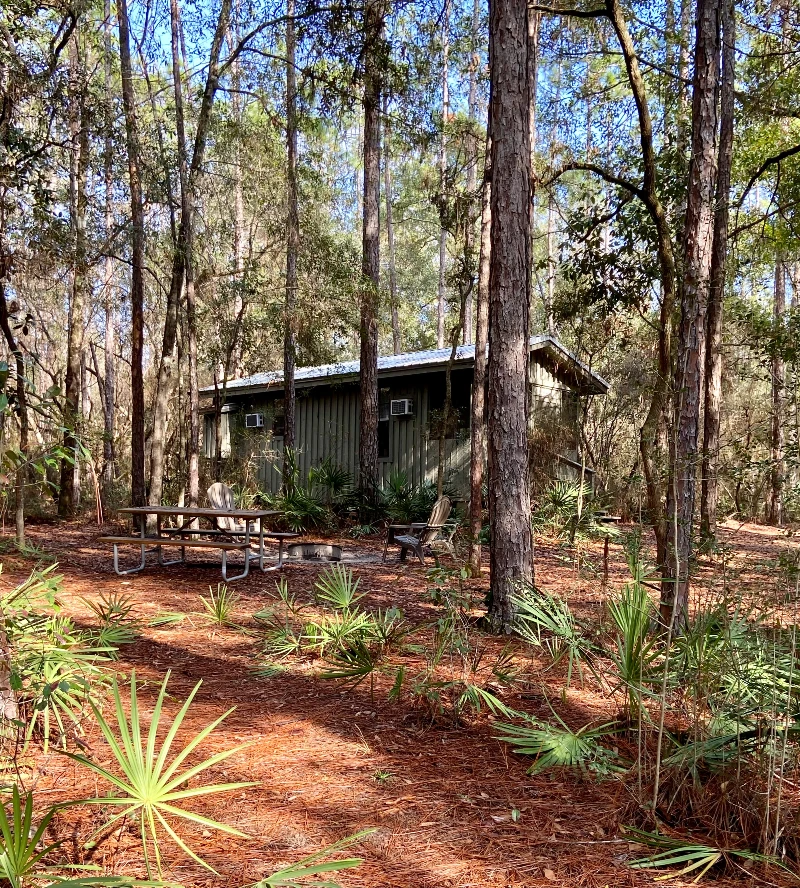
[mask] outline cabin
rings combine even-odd
[[[379,357],[378,364],[379,406],[379,471],[383,484],[395,472],[403,472],[413,485],[436,480],[446,387],[446,369],[451,357],[450,348]],[[541,335],[530,338],[531,453],[532,471],[552,477],[593,479],[592,468],[582,464],[578,425],[580,398],[608,393],[609,383],[574,356],[553,336]],[[250,472],[265,490],[278,491],[281,481],[284,427],[282,371],[268,371],[228,382],[220,408],[221,390],[209,386],[200,391],[205,401],[203,453],[208,460],[216,458],[216,418],[221,420],[221,457],[249,462]],[[327,459],[357,476],[358,464],[359,408],[359,360],[296,369],[296,450],[301,479],[306,477],[310,468]],[[445,432],[444,472],[448,487],[458,497],[467,498],[470,449],[470,408],[475,352],[475,345],[461,345],[457,350],[451,368],[452,408]]]

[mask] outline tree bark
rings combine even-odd
[[[368,0],[364,14],[364,73],[363,96],[364,120],[363,145],[363,205],[362,277],[360,336],[360,419],[359,442],[359,483],[362,490],[370,497],[378,482],[378,394],[377,371],[378,347],[378,311],[380,276],[380,117],[382,36],[385,14],[384,0]]]
[[[296,41],[294,17],[294,0],[288,0],[287,9],[286,40],[286,108],[287,130],[287,230],[284,341],[284,452],[295,447],[295,370],[297,337],[296,326],[297,277],[297,263],[299,247],[299,230],[297,164],[298,142],[297,122],[296,55]],[[286,491],[291,483],[290,460],[284,459],[283,470],[283,484]]]
[[[771,403],[772,407],[771,426],[771,457],[770,486],[767,513],[767,522],[772,525],[780,525],[783,521],[783,504],[782,500],[784,477],[784,437],[783,430],[785,419],[783,414],[786,377],[785,366],[781,353],[779,332],[781,328],[786,307],[786,265],[780,255],[775,266],[773,310],[773,322],[775,333],[771,366]]]
[[[189,506],[196,507],[199,501],[199,441],[200,437],[196,310],[195,281],[193,255],[193,235],[194,195],[189,179],[180,51],[181,38],[180,27],[180,15],[177,0],[170,0],[172,67],[178,149],[178,169],[181,199],[181,222],[184,275],[186,306],[186,340],[188,355],[189,396],[188,400],[189,430],[187,453],[188,459],[188,485]]]
[[[533,581],[533,554],[531,530],[528,449],[530,242],[531,191],[529,105],[527,73],[527,3],[523,0],[496,0],[490,9],[490,59],[491,87],[490,110],[492,140],[491,241],[488,330],[488,494],[491,535],[490,620],[496,631],[511,631],[514,616],[513,596],[517,583]]]
[[[131,500],[133,506],[144,506],[146,499],[145,466],[144,383],[143,378],[144,315],[144,264],[145,242],[144,210],[140,164],[140,146],[131,60],[129,23],[126,0],[116,0],[120,46],[120,65],[127,148],[132,231],[131,236],[131,282],[130,286],[131,314]]]
[[[690,580],[689,575],[696,482],[699,426],[705,356],[706,316],[709,292],[717,162],[717,92],[719,81],[720,0],[698,0],[692,100],[692,139],[684,236],[684,274],[675,385],[676,404],[667,503],[667,550],[661,594],[660,612],[663,625],[684,625],[687,615]]]
[[[445,345],[446,290],[447,231],[444,221],[446,217],[447,159],[446,129],[449,115],[449,11],[449,0],[445,0],[443,13],[442,36],[442,107],[439,152],[439,211],[440,219],[439,242],[439,262],[437,296],[437,348],[442,349]]]
[[[386,226],[387,236],[389,289],[393,346],[393,354],[401,354],[401,335],[399,318],[395,245],[393,217],[393,209],[391,163],[390,147],[391,141],[391,127],[388,109],[388,96],[384,94],[383,101],[384,133],[384,150],[383,155],[384,177],[384,193],[386,213]]]
[[[482,191],[481,229],[476,312],[475,356],[472,391],[470,426],[470,539],[469,558],[470,572],[473,577],[479,577],[482,571],[481,562],[482,547],[479,539],[483,524],[483,491],[484,463],[486,456],[486,383],[488,332],[488,296],[490,273],[491,235],[491,118],[487,135]]]
[[[78,507],[79,488],[76,489],[75,477],[80,435],[81,357],[83,340],[84,312],[88,282],[86,215],[88,200],[86,183],[89,152],[88,123],[87,118],[85,61],[82,56],[77,33],[72,38],[70,49],[70,99],[69,122],[71,149],[70,172],[70,205],[73,246],[72,285],[68,316],[67,350],[62,417],[65,450],[72,455],[72,459],[62,458],[58,510],[59,517],[73,517]]]
[[[701,536],[709,539],[715,537],[718,505],[718,484],[717,471],[719,452],[723,357],[722,352],[722,326],[727,254],[732,152],[734,129],[735,39],[735,6],[733,0],[723,0],[721,13],[722,59],[720,98],[720,128],[716,198],[707,321],[705,376],[704,382],[703,439],[701,478]]]
[[[618,0],[606,0],[606,12],[613,26],[623,54],[627,74],[637,111],[643,171],[642,183],[636,194],[646,207],[656,230],[657,250],[662,291],[658,328],[657,352],[654,383],[647,414],[640,430],[639,451],[645,482],[648,513],[655,532],[658,566],[664,565],[667,528],[663,509],[664,489],[663,478],[659,476],[659,439],[666,407],[672,373],[673,351],[672,330],[676,299],[676,265],[670,224],[658,191],[652,121],[645,83],[639,66],[638,57]]]
[[[162,501],[165,464],[164,460],[169,403],[174,384],[175,364],[180,299],[186,278],[186,265],[193,239],[193,217],[192,204],[196,181],[203,164],[212,110],[220,75],[220,55],[230,18],[231,0],[222,0],[215,31],[210,50],[207,76],[197,120],[197,126],[191,160],[188,166],[186,192],[190,198],[182,214],[178,232],[178,244],[173,256],[170,286],[168,294],[160,359],[158,371],[151,443],[149,504],[158,506]]]
[[[467,188],[471,205],[481,200],[477,193],[478,159],[479,148],[478,129],[478,108],[477,77],[480,65],[480,59],[477,48],[481,40],[480,27],[480,0],[474,0],[472,18],[472,49],[468,73],[468,115],[470,128],[467,147],[468,151]],[[471,286],[467,294],[463,312],[463,340],[464,344],[473,342],[474,330],[474,302],[473,293],[475,288]],[[471,219],[467,235],[468,240],[465,246],[465,254],[474,250],[474,236],[475,222]]]
[[[14,483],[15,489],[15,541],[18,549],[23,550],[26,545],[24,515],[25,517],[25,487],[28,473],[29,435],[29,420],[24,357],[22,349],[14,334],[9,317],[4,280],[7,274],[7,259],[0,249],[0,325],[9,350],[14,357],[15,364],[17,413],[19,424],[19,442],[20,464],[15,473]]]
[[[107,254],[104,263],[104,381],[102,391],[104,425],[102,483],[104,506],[108,508],[116,473],[115,441],[115,386],[116,366],[115,355],[116,343],[114,277],[115,265],[113,257]],[[111,0],[104,0],[104,60],[105,114],[104,173],[105,203],[105,235],[110,244],[113,233],[113,125],[111,61],[112,57],[111,40]]]

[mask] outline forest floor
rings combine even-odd
[[[173,708],[203,679],[185,729],[194,733],[234,705],[236,709],[200,749],[205,755],[247,741],[249,746],[212,770],[203,781],[258,781],[253,788],[198,800],[192,808],[243,830],[251,839],[237,839],[187,823],[179,831],[221,875],[210,876],[173,846],[166,847],[165,877],[186,886],[243,886],[361,829],[378,827],[356,851],[366,862],[336,878],[345,886],[377,888],[490,888],[557,885],[618,888],[651,884],[658,873],[631,870],[625,862],[647,853],[620,835],[636,807],[621,781],[598,782],[570,773],[525,774],[530,763],[493,738],[491,720],[485,712],[464,724],[434,723],[405,700],[390,705],[380,685],[372,696],[367,682],[354,689],[316,677],[317,665],[299,660],[274,678],[259,678],[251,671],[261,657],[258,636],[233,629],[216,629],[199,615],[176,626],[143,629],[140,639],[120,650],[119,672],[135,670],[147,712],[168,669]],[[145,621],[163,611],[202,612],[199,596],[221,580],[218,566],[154,568],[126,578],[113,574],[110,551],[96,542],[96,525],[32,524],[28,541],[58,561],[63,580],[63,604],[79,625],[88,625],[92,614],[83,600],[121,591],[135,598],[137,615]],[[697,586],[701,590],[725,581],[742,593],[780,598],[779,553],[798,547],[794,540],[765,527],[728,525],[720,530],[726,556],[702,561]],[[537,585],[566,596],[580,615],[598,618],[609,590],[622,586],[628,575],[622,547],[611,544],[609,587],[602,585],[602,543],[585,546],[580,570],[572,553],[556,543],[539,540],[536,549]],[[545,671],[545,657],[530,662],[532,678],[524,688],[505,697],[510,706],[550,718],[550,703],[572,728],[613,717],[616,706],[592,683],[575,680],[566,692],[561,667]],[[355,566],[367,607],[401,607],[412,620],[436,617],[425,567],[399,563],[395,552],[390,561]],[[71,760],[52,752],[28,762],[25,781],[53,801],[92,795],[104,788]],[[252,614],[271,602],[278,575],[257,572],[234,586],[239,595],[236,621],[253,630]],[[118,873],[143,874],[136,836],[117,834],[97,850],[94,860]],[[292,563],[283,571],[290,589],[307,601],[320,566]],[[6,554],[0,580],[7,587],[25,577],[35,562]],[[70,815],[76,836],[85,837],[103,814],[85,807]],[[382,538],[341,541],[349,550],[380,556]],[[102,761],[107,759],[96,727],[83,739]],[[505,642],[486,636],[486,651],[499,651]],[[478,599],[486,580],[470,583]],[[707,875],[704,884],[721,884]],[[730,883],[751,883],[748,876]]]

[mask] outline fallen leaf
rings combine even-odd
[[[557,877],[555,873],[550,869],[545,868],[543,872],[545,878],[550,881],[555,881]]]

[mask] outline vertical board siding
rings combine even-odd
[[[296,441],[301,482],[306,480],[309,470],[328,458],[358,478],[359,394],[358,385],[343,383],[298,391]],[[390,389],[390,399],[411,398],[414,403],[414,416],[390,418],[389,459],[379,461],[379,478],[384,485],[394,472],[404,472],[409,483],[416,486],[426,480],[435,483],[438,469],[438,440],[430,434],[431,389],[432,377],[428,373],[415,376],[380,380],[381,387]],[[240,446],[236,448],[242,458],[250,458],[258,462],[257,476],[265,489],[275,493],[280,487],[284,438],[271,436],[276,405],[282,397],[282,393],[254,396],[254,401],[241,404],[241,412],[264,412],[266,431],[257,433],[240,430],[244,417],[233,420],[234,414],[223,414],[224,436],[229,441],[235,428],[241,435]],[[530,364],[531,404],[531,425],[535,426],[537,415],[553,412],[561,415],[563,390],[569,388],[533,357]],[[459,496],[466,498],[468,491],[470,446],[468,430],[460,430],[457,438],[445,441],[445,483],[455,488]],[[204,427],[204,452],[207,457],[213,457],[213,422],[207,418]]]

